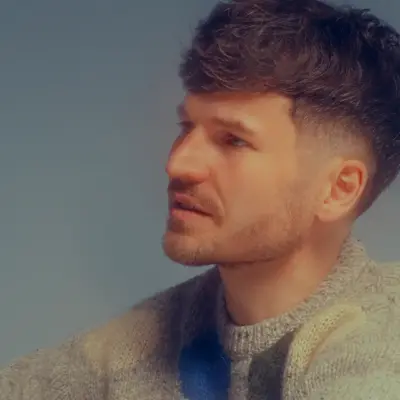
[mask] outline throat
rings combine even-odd
[[[253,325],[268,319],[277,317],[290,311],[313,294],[332,269],[336,261],[336,257],[330,260],[312,259],[308,257],[302,260],[298,256],[283,264],[264,263],[231,267],[218,266],[223,286],[227,312],[234,323],[241,326]]]

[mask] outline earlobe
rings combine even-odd
[[[341,213],[338,207],[338,203],[333,199],[331,195],[328,195],[323,202],[318,214],[318,217],[321,222],[331,222],[338,219],[338,217]]]
[[[335,219],[337,214],[336,205],[337,207],[336,200],[335,187],[337,179],[337,173],[332,169],[327,175],[325,179],[325,183],[321,191],[320,203],[320,207],[318,211],[318,219],[322,222],[329,222]]]
[[[366,185],[367,175],[367,171],[364,164],[358,161],[347,160],[341,163],[340,167],[336,171],[332,171],[326,190],[319,217],[322,222],[331,222],[339,219],[346,215],[348,215],[354,211],[358,204]]]

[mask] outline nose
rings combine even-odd
[[[191,133],[177,140],[172,147],[166,166],[166,172],[170,180],[178,179],[182,181],[186,181],[192,183],[199,183],[207,179],[209,175],[209,156],[210,150],[205,137],[200,131],[192,131]]]

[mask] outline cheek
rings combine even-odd
[[[288,188],[293,186],[294,176],[294,167],[287,162],[281,164],[277,158],[264,153],[243,153],[235,157],[225,159],[223,163],[220,163],[219,168],[215,169],[217,178],[220,197],[224,207],[226,216],[230,219],[233,218],[236,220],[245,218],[246,216],[250,219],[262,215],[270,214],[278,211],[280,204],[284,207],[284,204],[287,200]]]
[[[261,215],[267,213],[272,208],[276,207],[275,199],[277,198],[277,191],[276,182],[272,181],[265,173],[258,169],[253,171],[247,170],[245,174],[243,171],[229,174],[231,175],[227,181],[226,190],[224,191],[227,216],[239,220],[257,218],[257,215]]]

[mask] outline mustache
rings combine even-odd
[[[167,191],[170,198],[171,198],[176,194],[180,194],[185,195],[190,197],[206,212],[216,217],[221,216],[221,211],[219,206],[218,208],[217,202],[213,199],[211,195],[207,195],[199,190],[197,186],[185,182],[181,180],[176,179],[169,182]]]

